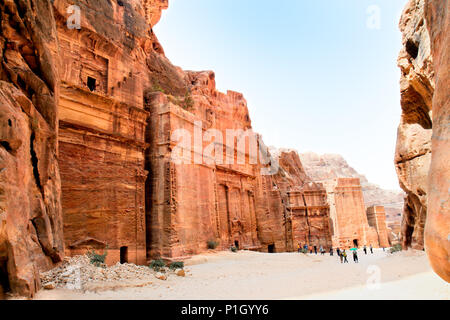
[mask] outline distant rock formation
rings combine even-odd
[[[383,189],[377,185],[370,183],[364,175],[359,173],[347,163],[347,162],[341,155],[333,154],[327,154],[321,155],[311,152],[299,154],[306,172],[314,181],[321,182],[325,184],[332,181],[337,178],[359,178],[361,182],[366,207],[377,205],[385,206],[388,220],[393,222],[396,221],[400,222],[403,205],[403,200],[404,194],[400,191],[393,191]]]

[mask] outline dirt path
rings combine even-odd
[[[156,279],[147,287],[119,289],[115,291],[85,292],[62,289],[44,290],[38,293],[36,299],[190,299],[198,300],[209,299],[378,299],[450,299],[450,286],[432,272],[424,252],[416,251],[403,252],[392,255],[377,249],[373,255],[364,255],[363,251],[359,252],[360,264],[355,264],[350,258],[348,264],[341,264],[336,257],[290,253],[270,254],[250,252],[231,253],[226,252],[210,255],[198,256],[187,262],[187,274],[186,278],[173,276],[164,281]]]

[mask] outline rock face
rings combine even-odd
[[[450,281],[449,251],[450,247],[448,235],[449,225],[449,169],[447,164],[449,157],[449,107],[449,51],[447,41],[449,31],[449,3],[445,1],[421,0],[410,0],[404,11],[399,25],[403,35],[403,48],[399,57],[399,63],[402,73],[401,81],[402,107],[402,121],[399,128],[396,157],[397,170],[402,187],[407,193],[407,198],[402,227],[403,245],[423,248],[424,244],[434,270],[446,280]]]
[[[404,193],[402,192],[387,190],[383,189],[376,185],[369,182],[365,176],[359,173],[347,163],[347,162],[341,155],[331,154],[320,155],[315,153],[310,152],[300,154],[300,158],[309,177],[315,181],[322,183],[326,186],[328,190],[332,191],[335,184],[335,179],[340,178],[359,178],[361,183],[363,193],[364,201],[366,208],[373,206],[383,206],[385,209],[387,226],[389,227],[389,232],[393,239],[398,239],[400,235],[400,228],[404,203]]]
[[[403,48],[399,55],[398,64],[401,70],[401,79],[400,83],[401,91],[402,118],[398,130],[397,144],[395,158],[395,162],[400,184],[407,195],[405,203],[402,226],[403,246],[412,246],[417,249],[423,249],[424,243],[423,235],[427,209],[428,180],[428,174],[431,158],[431,146],[432,124],[431,118],[432,100],[434,89],[434,75],[433,62],[430,50],[430,40],[426,22],[424,18],[425,0],[409,1],[399,25],[403,35]]]
[[[372,206],[367,209],[367,218],[369,226],[375,228],[377,232],[379,246],[385,248],[390,246],[389,234],[386,223],[386,219],[385,208],[382,206]]]
[[[59,110],[60,116],[59,129],[59,160],[61,171],[65,246],[67,255],[82,254],[88,249],[101,249],[108,247],[107,263],[111,264],[118,261],[142,264],[146,262],[145,211],[145,182],[147,175],[144,158],[146,122],[149,113],[144,110],[144,91],[149,85],[149,78],[146,72],[146,51],[152,51],[154,40],[149,32],[148,22],[155,22],[162,4],[158,2],[147,2],[146,11],[139,1],[97,1],[94,7],[90,1],[74,1],[80,9],[81,29],[69,29],[66,24],[69,14],[67,10],[70,2],[58,0],[54,2],[55,17],[60,45],[59,52],[61,59],[61,81]],[[146,21],[144,11],[150,20]]]
[[[306,172],[314,181],[318,181],[325,184],[334,182],[332,181],[337,178],[359,178],[362,186],[365,204],[368,207],[376,205],[380,205],[385,206],[388,215],[392,215],[391,220],[400,220],[399,214],[402,212],[403,206],[403,200],[404,194],[401,192],[382,189],[377,185],[370,183],[364,175],[359,173],[347,163],[347,162],[341,155],[333,154],[325,154],[321,155],[311,152],[299,154]]]
[[[58,163],[56,159],[57,149],[58,93],[59,89],[58,58],[54,53],[58,46],[51,2],[47,0],[23,0],[19,1],[1,1],[0,12],[2,23],[0,30],[0,113],[0,292],[11,290],[25,296],[32,296],[40,287],[39,272],[47,270],[63,258],[63,240],[60,196],[61,190]]]
[[[361,184],[359,178],[338,178],[332,191],[328,192],[331,210],[331,218],[333,222],[333,246],[343,248],[359,247],[364,245],[376,247],[380,247],[379,236],[376,224],[369,225],[369,223],[364,202]],[[384,232],[384,228],[381,230]]]
[[[446,1],[439,1],[435,0],[426,2],[425,14],[431,40],[431,53],[433,57],[435,74],[435,89],[432,102],[432,120],[433,126],[431,163],[428,184],[428,208],[425,232],[425,248],[433,268],[445,281],[450,282],[450,186],[450,168],[448,164],[450,157],[450,95],[449,91],[450,85],[450,49],[448,45],[448,39],[450,32],[450,3]]]

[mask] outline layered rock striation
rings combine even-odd
[[[448,38],[450,21],[448,1],[426,0],[412,0],[407,3],[399,25],[403,35],[403,48],[399,56],[399,66],[402,72],[401,79],[401,89],[402,119],[398,133],[397,149],[395,158],[400,184],[407,194],[402,226],[403,246],[408,247],[425,248],[435,271],[446,280],[450,281],[449,244],[449,188],[450,174],[448,164],[449,150],[449,63],[450,55],[448,45]]]
[[[31,297],[40,286],[39,273],[50,268],[63,259],[63,242],[61,200],[61,185],[57,157],[58,135],[59,57],[56,53],[58,46],[58,38],[54,21],[52,3],[47,0],[22,0],[18,1],[2,1],[0,5],[1,24],[0,29],[0,204],[0,297],[2,291],[11,291]]]

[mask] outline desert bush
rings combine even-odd
[[[156,83],[153,83],[152,87],[152,91],[155,92],[160,92],[165,93],[164,89],[161,87],[158,81],[154,82]]]
[[[158,260],[152,260],[149,266],[149,268],[150,268],[157,272],[166,267],[166,263],[161,259],[156,259]]]
[[[194,100],[193,100],[191,95],[189,91],[186,91],[184,98],[184,100],[182,106],[185,110],[191,110],[193,108],[194,104]]]
[[[398,244],[394,245],[394,246],[390,248],[390,253],[394,253],[397,252],[402,251],[402,247],[401,244]]]
[[[211,249],[212,250],[217,248],[218,246],[218,242],[211,240],[210,239],[207,243],[208,250],[209,249]]]
[[[235,246],[234,246],[230,248],[231,251],[236,253],[238,250]]]
[[[97,254],[93,248],[92,251],[87,253],[87,254],[90,259],[90,263],[98,267],[102,266],[105,262],[107,255],[107,251],[108,247],[106,247],[105,250],[104,254]]]
[[[184,267],[184,262],[174,262],[170,264],[170,267],[169,265],[170,270],[183,269]]]

